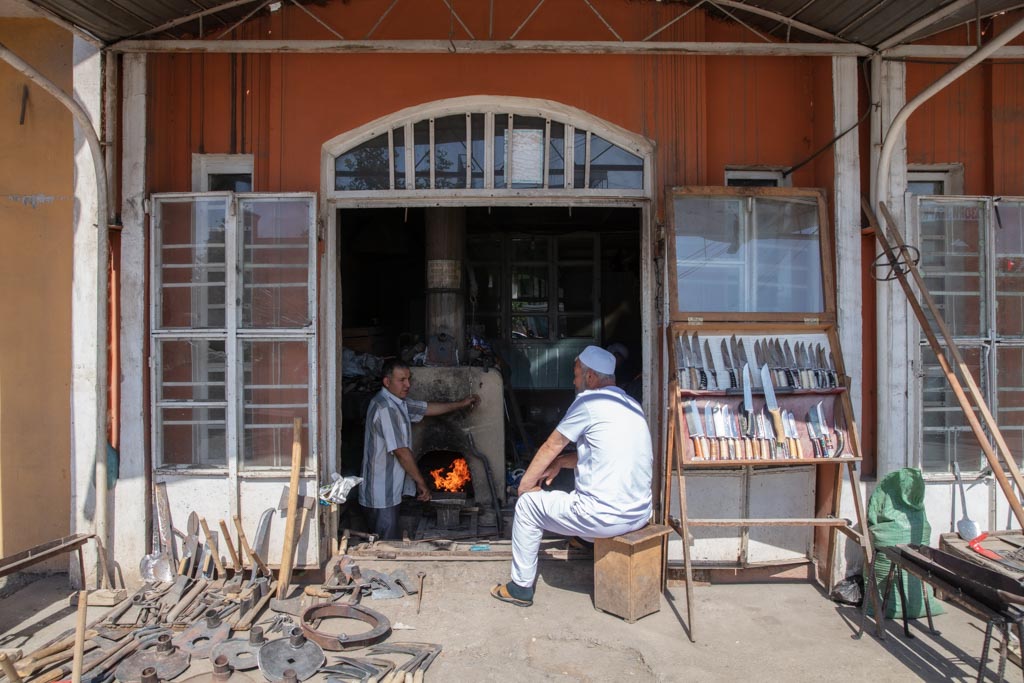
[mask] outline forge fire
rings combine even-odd
[[[457,492],[462,492],[466,490],[466,486],[471,480],[470,472],[468,464],[464,458],[455,458],[448,467],[443,467],[436,469],[430,471],[435,487],[438,491]]]

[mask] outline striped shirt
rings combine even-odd
[[[415,483],[407,475],[398,458],[391,454],[398,448],[411,448],[411,423],[420,421],[426,413],[427,402],[399,398],[383,387],[370,403],[366,419],[362,473],[363,481],[359,488],[359,501],[362,506],[372,508],[387,508],[400,504],[403,495],[416,495]]]

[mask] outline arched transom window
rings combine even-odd
[[[459,98],[405,110],[334,139],[324,146],[326,184],[337,197],[396,195],[456,195],[485,193],[489,195],[571,195],[646,196],[650,188],[649,166],[652,147],[647,140],[572,108],[547,102],[547,107],[537,107],[535,101],[516,98]]]

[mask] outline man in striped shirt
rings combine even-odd
[[[366,421],[362,473],[363,481],[360,486],[359,501],[367,516],[371,532],[384,539],[398,538],[398,511],[403,495],[416,496],[417,500],[429,502],[431,495],[411,449],[411,422],[418,422],[425,416],[436,416],[476,406],[481,399],[475,393],[455,402],[426,402],[407,399],[412,382],[410,367],[400,360],[395,359],[386,362],[383,367],[383,387],[370,403]]]

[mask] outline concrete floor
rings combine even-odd
[[[367,602],[370,607],[415,630],[394,630],[388,642],[404,640],[439,643],[445,648],[426,675],[433,681],[731,681],[740,680],[833,681],[974,680],[983,639],[982,624],[951,606],[935,620],[939,635],[928,634],[924,623],[913,623],[914,640],[906,640],[898,623],[888,622],[887,640],[880,642],[871,635],[855,638],[860,611],[832,603],[815,586],[805,583],[720,585],[695,588],[698,642],[688,642],[679,615],[685,615],[685,593],[682,587],[670,589],[660,611],[631,625],[593,608],[591,563],[543,561],[534,606],[525,609],[497,602],[487,594],[493,584],[507,579],[508,566],[494,562],[361,562],[362,566],[386,571],[402,566],[412,575],[421,570],[427,573],[421,615],[416,615],[415,598]],[[68,606],[69,587],[64,576],[52,576],[36,582],[0,601],[0,648],[24,648],[26,652],[74,625],[74,610]],[[208,661],[194,664],[180,679],[208,669]],[[1017,680],[1021,672],[1009,663],[1006,677]],[[90,618],[98,617],[106,608],[90,608]],[[249,671],[252,680],[263,680],[258,671]]]

